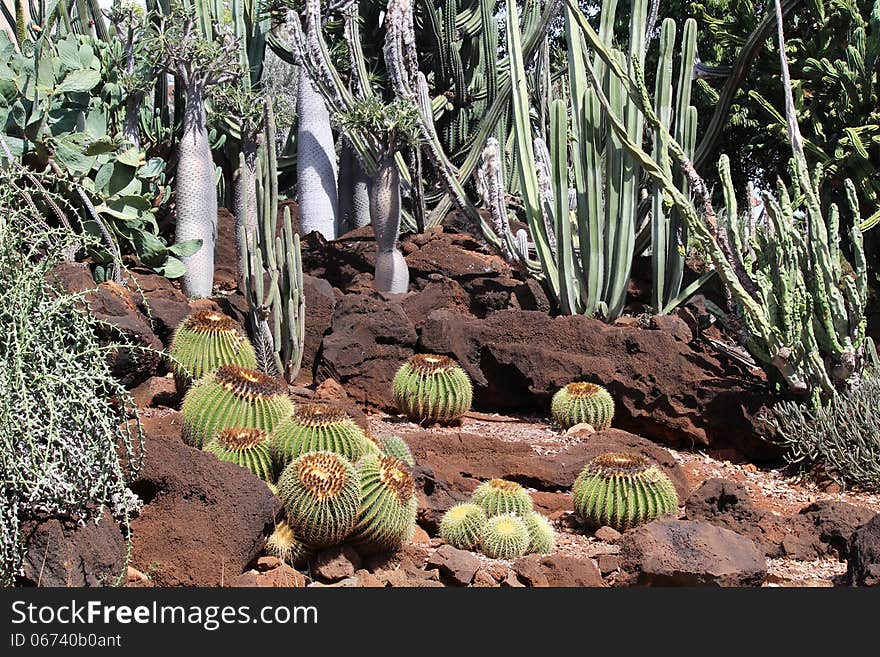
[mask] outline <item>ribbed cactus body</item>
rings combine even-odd
[[[275,529],[268,539],[265,550],[268,555],[276,557],[293,567],[298,567],[303,565],[314,556],[315,551],[303,543],[296,535],[289,523],[286,519],[276,525]]]
[[[317,230],[326,240],[334,240],[337,236],[337,164],[329,113],[323,97],[315,88],[304,67],[301,66],[298,85],[297,182],[300,234],[304,235]]]
[[[472,501],[483,509],[489,517],[504,514],[512,514],[520,516],[524,516],[532,511],[533,505],[531,496],[520,484],[502,479],[493,479],[478,486],[473,493]]]
[[[381,439],[381,448],[384,453],[405,463],[411,467],[415,466],[415,460],[407,443],[400,437],[395,435],[391,435]]]
[[[329,404],[299,404],[290,416],[280,422],[273,433],[274,450],[277,462],[283,467],[303,454],[310,452],[327,451],[342,455],[354,463],[364,454],[367,449],[365,434],[343,409]]]
[[[526,554],[529,544],[529,533],[523,520],[518,516],[511,514],[504,514],[488,518],[480,533],[480,543],[481,551],[487,556],[491,558],[508,560],[515,559]]]
[[[293,403],[287,395],[286,386],[258,371],[234,365],[225,365],[199,379],[190,389],[186,395],[181,409],[183,418],[182,434],[185,442],[190,446],[202,447],[206,441],[222,429],[233,427],[254,428],[271,432],[281,420],[293,411]]]
[[[361,479],[361,499],[358,520],[350,539],[362,552],[385,552],[399,549],[414,533],[418,505],[414,479],[401,461],[385,455],[367,455],[357,465]]]
[[[178,147],[178,162],[175,177],[175,239],[177,243],[195,239],[203,241],[201,247],[192,255],[180,258],[188,268],[182,278],[182,289],[188,297],[207,297],[212,294],[217,220],[217,195],[215,181],[215,170],[207,130],[203,96],[204,92],[200,85],[192,84],[186,90],[186,105],[183,117],[183,131]]]
[[[567,429],[577,424],[584,423],[591,425],[596,431],[604,431],[611,427],[611,423],[614,415],[614,400],[605,388],[595,384],[578,382],[567,385],[554,394],[551,404],[551,411],[553,423],[562,428]]]
[[[214,454],[221,460],[234,463],[249,470],[252,474],[269,483],[273,482],[275,478],[275,468],[273,459],[269,434],[262,430],[233,427],[222,430],[206,442],[204,450]]]
[[[481,532],[488,519],[484,510],[478,505],[471,503],[462,503],[451,507],[442,517],[439,529],[440,537],[455,548],[466,550],[475,550],[479,545]]]
[[[174,358],[171,366],[178,392],[183,394],[194,381],[224,365],[232,364],[250,368],[256,368],[256,357],[252,345],[241,327],[231,318],[213,310],[200,310],[192,313],[183,320],[175,331],[168,353]]]
[[[555,531],[551,523],[545,516],[533,511],[524,516],[523,519],[529,535],[529,544],[527,550],[530,553],[540,553],[542,554],[552,552],[556,546],[556,540]]]
[[[278,481],[279,496],[284,503],[289,523],[295,534],[308,546],[314,548],[326,547],[342,542],[353,529],[357,520],[360,497],[360,476],[355,467],[343,456],[330,452],[310,452],[300,457],[286,466]]]
[[[401,219],[400,184],[399,173],[395,162],[393,149],[389,149],[379,161],[373,183],[370,198],[370,212],[377,248],[377,254],[374,285],[378,290],[395,293],[403,293],[408,290],[409,278],[408,267],[403,256],[397,248],[397,243]]]
[[[621,532],[663,515],[675,512],[678,506],[677,493],[669,477],[655,464],[646,458],[636,454],[606,453],[597,457],[583,468],[572,488],[575,512],[586,522],[596,527],[606,525]]]
[[[393,380],[393,394],[398,409],[414,421],[450,422],[461,418],[470,408],[472,401],[472,387],[469,377],[455,361],[447,357],[436,355],[416,354],[400,367]]]

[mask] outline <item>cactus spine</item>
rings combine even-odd
[[[416,354],[400,367],[393,380],[393,392],[397,408],[414,421],[450,422],[461,418],[470,408],[472,401],[472,387],[469,377],[449,356]]]
[[[205,451],[211,452],[221,460],[234,463],[249,470],[252,474],[269,483],[273,482],[275,478],[275,470],[270,443],[269,434],[263,430],[235,427],[231,427],[220,431],[204,445]]]
[[[181,409],[183,418],[182,434],[185,442],[190,446],[202,447],[207,440],[220,430],[231,427],[253,428],[271,432],[281,420],[293,411],[293,403],[287,395],[286,386],[258,371],[234,365],[225,365],[201,378],[187,392]]]
[[[361,500],[358,520],[350,539],[364,551],[388,552],[398,549],[413,535],[418,507],[414,479],[401,461],[385,455],[367,455],[358,464],[361,480]]]
[[[277,462],[283,467],[303,454],[310,452],[327,451],[342,455],[354,463],[358,461],[367,449],[365,434],[342,408],[326,404],[301,404],[296,406],[294,412],[280,423],[273,432],[273,446]]]
[[[577,424],[584,423],[591,425],[596,431],[603,431],[610,428],[614,414],[614,400],[605,388],[595,384],[582,382],[568,384],[554,394],[551,403],[551,413],[554,424],[566,430]]]
[[[330,452],[309,452],[287,465],[278,480],[279,496],[284,503],[290,525],[296,535],[310,548],[326,547],[342,542],[354,527],[357,520],[360,497],[360,477],[354,466],[343,456]]]
[[[532,511],[533,502],[528,492],[518,483],[500,479],[492,479],[477,487],[473,494],[472,501],[483,509],[489,517],[504,514],[512,514],[523,517]]]
[[[442,539],[457,549],[474,550],[479,546],[481,532],[488,519],[484,510],[479,506],[473,503],[462,503],[451,507],[444,515],[441,520],[439,532]]]
[[[526,554],[529,544],[529,533],[523,520],[518,516],[511,514],[503,514],[488,518],[480,534],[480,541],[481,551],[489,558],[509,560],[517,558]]]
[[[572,491],[575,511],[585,522],[596,527],[607,525],[619,531],[623,531],[663,515],[675,512],[678,506],[677,494],[671,481],[658,466],[639,454],[607,453],[595,458],[586,465],[574,483]]]
[[[256,358],[252,345],[238,324],[228,316],[209,310],[195,311],[185,318],[175,331],[168,354],[173,357],[171,366],[178,392],[184,394],[192,382],[223,365],[232,364],[251,368],[256,367]]]

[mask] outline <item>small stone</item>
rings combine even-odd
[[[359,586],[366,588],[382,588],[386,586],[376,575],[366,570],[362,569],[357,571],[356,576],[359,582]]]
[[[361,558],[352,547],[345,545],[328,548],[318,553],[312,563],[312,571],[316,577],[323,581],[332,583],[353,575],[360,568]]]
[[[619,556],[610,554],[601,554],[596,557],[596,559],[599,569],[603,576],[607,575],[618,570],[621,562]]]
[[[259,572],[265,572],[280,567],[284,562],[279,558],[272,556],[262,556],[257,559],[253,568]]]
[[[472,584],[473,587],[498,587],[498,583],[492,575],[487,570],[480,568],[474,576]]]
[[[517,577],[513,572],[508,572],[507,576],[501,581],[501,587],[520,588],[524,588],[525,586]]]
[[[418,526],[417,526],[410,541],[411,542],[416,544],[429,545],[431,544],[431,539],[425,530]]]
[[[282,563],[279,567],[263,572],[253,569],[249,570],[234,578],[229,582],[228,587],[260,587],[273,588],[277,587],[298,588],[307,586],[307,579],[303,574],[286,564]]]
[[[615,543],[619,541],[622,536],[622,534],[616,530],[608,526],[602,526],[594,533],[595,539],[608,543]]]
[[[565,435],[572,435],[577,434],[581,432],[587,436],[596,433],[596,429],[591,425],[587,423],[578,423],[568,429],[565,433]]]
[[[318,400],[339,401],[347,398],[347,394],[341,384],[334,379],[328,378],[321,382],[317,387],[312,398]]]
[[[449,545],[442,545],[427,561],[427,569],[438,568],[441,576],[445,579],[455,584],[465,586],[471,582],[476,572],[480,567],[480,561],[473,553],[455,548]]]
[[[520,581],[524,584],[531,587],[548,587],[549,583],[546,576],[543,571],[540,556],[532,554],[517,560],[513,563],[513,569]]]

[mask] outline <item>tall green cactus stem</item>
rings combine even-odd
[[[483,509],[489,517],[508,513],[520,516],[524,516],[531,512],[533,507],[532,499],[528,492],[518,483],[496,478],[483,483],[476,488],[472,497],[472,501]]]
[[[527,551],[529,546],[529,535],[528,530],[522,518],[512,514],[503,514],[488,518],[480,533],[480,543],[481,551],[487,556],[494,559],[512,560],[524,555]]]
[[[232,364],[251,368],[256,367],[256,358],[252,345],[237,322],[227,316],[212,310],[199,310],[192,313],[183,320],[175,331],[169,350],[169,355],[173,357],[171,367],[178,392],[184,394],[192,382],[224,365]]]
[[[305,235],[317,230],[326,240],[334,240],[337,235],[337,163],[329,113],[323,97],[316,89],[305,68],[301,66],[298,84],[297,105],[298,117],[297,140],[297,190],[300,214],[300,234]]]
[[[328,451],[343,455],[355,464],[367,450],[365,434],[342,408],[333,405],[312,403],[313,404],[298,404],[293,413],[279,424],[273,433],[273,446],[276,460],[282,467],[307,452]]]
[[[614,400],[605,388],[595,384],[582,382],[567,384],[554,394],[551,403],[551,413],[554,424],[564,429],[570,428],[581,423],[589,424],[597,431],[604,431],[611,427],[614,414]]]
[[[386,552],[398,550],[410,539],[415,529],[418,503],[414,478],[403,463],[392,457],[381,455],[367,455],[357,465],[361,480],[361,501],[357,523],[349,539],[362,552]]]
[[[279,209],[277,159],[275,148],[275,125],[270,109],[266,116],[263,139],[256,164],[255,190],[257,217],[252,246],[245,233],[247,229],[246,222],[239,222],[237,244],[242,250],[239,256],[243,289],[248,305],[248,326],[256,352],[259,369],[270,374],[282,374],[287,382],[294,383],[299,372],[303,353],[305,322],[305,301],[299,236],[293,232],[289,208],[284,208],[280,232],[278,226]],[[247,167],[241,167],[242,176],[248,176]]]
[[[488,519],[484,510],[478,505],[471,503],[461,503],[450,508],[442,517],[439,529],[439,534],[442,539],[457,549],[468,550],[475,550],[479,545],[481,532]]]
[[[258,371],[234,365],[225,365],[198,380],[187,393],[182,404],[182,433],[185,444],[195,447],[202,447],[204,443],[222,429],[232,427],[254,428],[269,432],[273,431],[280,421],[293,412],[293,403],[287,395],[287,388],[278,381]]]
[[[636,228],[649,207],[641,203],[641,164],[629,153],[610,125],[603,120],[596,93],[589,85],[588,66],[591,56],[586,50],[571,7],[565,9],[565,34],[568,47],[568,93],[549,103],[549,145],[533,132],[526,71],[516,3],[507,4],[508,47],[513,94],[514,137],[520,190],[537,259],[532,261],[526,248],[518,247],[523,237],[511,234],[502,195],[491,188],[499,186],[502,152],[495,141],[488,142],[483,154],[484,179],[489,188],[485,196],[496,229],[485,237],[506,256],[543,280],[564,313],[597,315],[611,322],[623,311],[636,241]],[[683,260],[682,232],[662,190],[653,191],[654,261],[658,312],[666,309],[678,298]],[[599,76],[609,103],[621,119],[627,140],[641,144],[644,121],[640,104],[628,96],[626,86],[614,76]],[[658,68],[659,105],[668,125],[671,120],[673,47],[675,40],[674,22],[664,22]],[[675,108],[686,110],[675,124],[690,135],[695,117],[689,104],[690,88],[688,53],[693,57],[694,25],[687,24]],[[631,0],[628,51],[633,70],[644,60],[647,0]],[[603,0],[601,14],[602,39],[610,44],[618,0]],[[660,137],[655,139],[656,158],[667,171],[671,168]],[[612,48],[611,55],[620,67],[625,55]],[[570,190],[570,172],[575,187]],[[575,204],[569,204],[572,190]]]
[[[527,550],[530,553],[536,553],[545,554],[553,551],[556,546],[556,540],[555,531],[549,520],[544,516],[536,512],[531,512],[524,516],[523,520],[529,533],[529,544]]]
[[[452,359],[446,356],[425,354],[412,355],[398,370],[393,381],[393,393],[397,409],[414,421],[443,422],[450,422],[460,419],[470,408],[472,400],[472,385],[466,372]]]
[[[595,458],[585,466],[575,481],[572,490],[575,511],[586,522],[594,527],[609,526],[619,531],[624,531],[658,517],[676,512],[678,505],[676,489],[666,474],[656,465],[640,454],[606,453]]]
[[[330,546],[340,543],[350,534],[357,520],[360,501],[360,476],[355,467],[343,456],[329,452],[310,452],[300,457],[285,468],[278,480],[278,494],[284,504],[289,522],[295,534],[309,547],[318,548]]]
[[[665,131],[670,155],[680,168],[701,205],[702,219],[691,201],[637,144],[627,138],[625,129],[596,81],[595,72],[590,68],[591,82],[610,127],[655,183],[664,189],[681,213],[693,239],[715,269],[730,296],[731,312],[721,314],[769,375],[783,381],[792,393],[809,398],[814,405],[832,396],[837,386],[845,387],[864,364],[864,340],[867,276],[858,223],[859,213],[851,182],[845,183],[855,223],[850,235],[854,246],[853,275],[842,271],[837,241],[829,242],[829,228],[838,221],[837,207],[831,207],[825,220],[818,199],[817,182],[822,176],[810,176],[789,90],[785,87],[786,111],[793,153],[795,193],[787,195],[780,187],[777,208],[768,202],[770,221],[767,227],[757,227],[767,240],[764,263],[733,251],[740,228],[734,215],[734,226],[719,231],[710,193],[679,143]],[[661,122],[651,108],[640,70],[636,67],[632,78],[618,63],[572,0],[567,3],[584,37],[613,74],[627,85],[631,97],[638,99],[648,121],[655,131],[665,132]],[[803,223],[795,222],[795,211],[801,208],[790,200],[803,196]],[[725,199],[735,198],[722,161],[722,176],[727,178]],[[788,74],[784,45],[780,49],[784,77]],[[728,222],[736,211],[724,213]],[[785,44],[780,28],[779,43]]]
[[[165,66],[181,80],[186,100],[183,112],[183,129],[179,143],[175,193],[176,221],[175,239],[177,243],[193,240],[201,240],[201,246],[195,254],[181,258],[188,269],[182,278],[183,291],[190,297],[207,297],[212,294],[214,263],[214,250],[217,227],[217,197],[214,167],[208,134],[205,107],[205,94],[209,86],[230,82],[234,78],[238,59],[238,44],[227,34],[208,44],[200,34],[192,12],[180,9],[162,19],[162,43],[165,49]]]
[[[253,474],[263,480],[270,483],[275,480],[275,470],[271,447],[270,434],[260,429],[233,427],[222,430],[206,442],[204,449],[223,461],[228,461],[245,468]]]
[[[370,196],[370,213],[375,234],[377,250],[374,285],[377,290],[394,293],[406,293],[409,285],[409,270],[404,258],[397,245],[401,217],[400,180],[394,155],[396,148],[392,145],[379,161]]]

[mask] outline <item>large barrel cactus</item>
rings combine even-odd
[[[452,359],[443,355],[416,354],[400,367],[393,380],[393,391],[395,402],[399,410],[414,421],[449,422],[460,419],[470,408],[472,401],[472,385],[466,372]]]
[[[415,529],[418,504],[414,478],[401,461],[385,455],[370,455],[363,458],[358,465],[361,478],[361,500],[358,520],[350,540],[359,546],[360,551],[373,552],[386,552],[398,549],[411,537]]]
[[[292,413],[275,428],[273,441],[276,460],[282,467],[307,452],[330,451],[344,456],[354,463],[368,450],[366,435],[341,407],[328,404],[299,404]]]
[[[554,394],[551,404],[551,413],[554,424],[564,429],[570,428],[578,424],[585,423],[590,425],[597,431],[603,431],[610,428],[614,413],[614,400],[605,388],[595,384],[582,382],[568,384]]]

